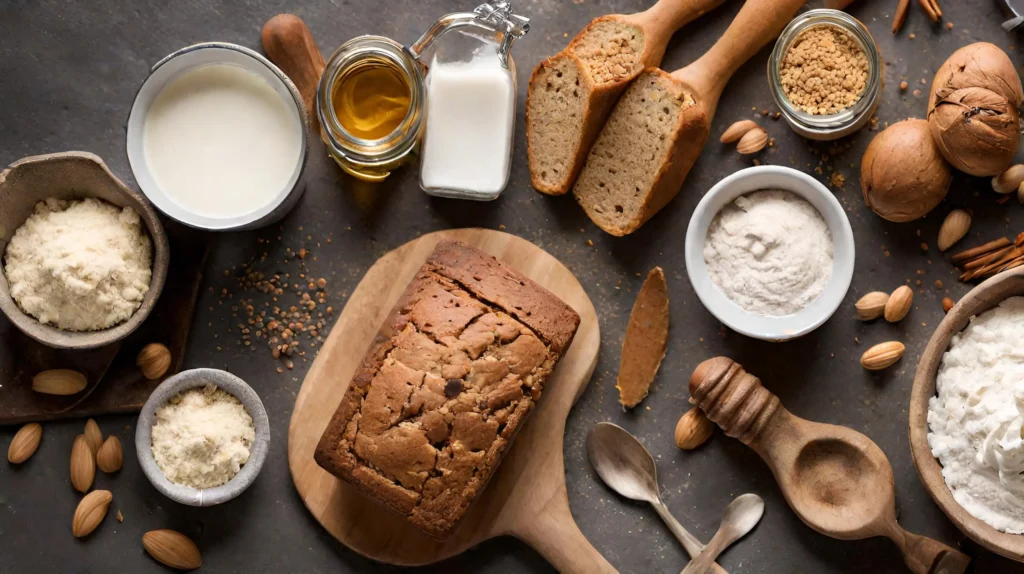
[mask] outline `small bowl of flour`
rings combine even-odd
[[[136,428],[136,451],[144,473],[157,490],[173,500],[191,506],[212,506],[236,497],[249,487],[260,472],[269,450],[270,434],[268,417],[261,401],[253,389],[238,377],[221,370],[204,368],[185,371],[169,378],[156,388],[141,411]]]
[[[19,330],[36,340],[53,348],[88,349],[110,344],[131,334],[146,318],[156,303],[165,282],[169,258],[168,240],[155,210],[146,200],[115,177],[99,157],[86,152],[68,152],[23,158],[0,173],[0,253],[4,254],[0,276],[0,309]]]
[[[688,276],[702,304],[725,325],[742,334],[769,341],[789,340],[810,332],[826,321],[840,305],[852,280],[855,250],[851,226],[840,204],[826,188],[810,176],[789,168],[774,166],[758,166],[739,171],[722,180],[709,191],[696,208],[687,230],[685,253]]]

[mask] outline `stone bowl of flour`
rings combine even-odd
[[[165,283],[169,260],[168,239],[156,211],[142,195],[128,187],[112,174],[101,158],[91,153],[73,151],[22,158],[0,173],[0,253],[6,254],[8,245],[14,234],[34,212],[36,204],[51,198],[62,200],[98,199],[118,207],[131,207],[138,215],[148,233],[152,250],[151,256],[152,266],[149,286],[138,308],[126,320],[105,329],[86,331],[64,330],[41,322],[21,309],[11,296],[10,284],[5,273],[0,273],[0,309],[16,327],[30,337],[48,346],[65,349],[90,349],[113,343],[129,335],[145,321],[160,295]]]
[[[909,408],[909,433],[913,459],[925,489],[951,521],[970,538],[993,552],[1024,563],[1024,534],[1013,534],[1024,530],[1024,449],[1020,428],[1024,415],[1024,301],[1024,267],[995,276],[973,289],[944,317],[921,355],[913,384]]]
[[[269,452],[270,438],[269,420],[261,400],[255,391],[239,377],[218,369],[199,368],[181,372],[167,379],[155,389],[141,411],[137,423],[135,443],[138,459],[145,475],[157,490],[169,498],[182,504],[201,507],[217,505],[237,497],[253,483],[260,471]],[[153,428],[158,419],[158,411],[172,399],[190,390],[207,388],[210,384],[238,400],[251,420],[246,422],[254,431],[248,449],[248,457],[235,474],[225,483],[208,488],[198,488],[171,481],[157,463],[154,453],[154,437]],[[183,417],[184,421],[195,428],[186,428],[180,425],[167,435],[180,439],[177,451],[185,459],[204,449],[197,445],[196,437],[224,432],[231,428],[230,411],[214,410],[206,414],[198,413]],[[177,463],[188,464],[189,460],[181,460]],[[196,467],[203,472],[210,469]]]
[[[846,296],[853,276],[855,250],[852,229],[844,210],[832,193],[814,178],[796,170],[779,166],[758,166],[741,170],[721,180],[700,201],[690,220],[685,239],[685,258],[688,276],[702,304],[725,325],[739,333],[767,341],[779,342],[796,338],[814,330],[831,317]]]

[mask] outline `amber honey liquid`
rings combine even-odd
[[[366,140],[376,140],[387,137],[400,126],[409,110],[411,99],[411,89],[406,79],[393,63],[383,59],[368,58],[353,67],[336,81],[332,90],[331,105],[340,125],[352,136]]]

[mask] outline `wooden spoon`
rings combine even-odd
[[[968,556],[935,540],[907,532],[896,522],[894,480],[891,466],[881,449],[865,435],[844,427],[807,421],[792,414],[783,407],[779,399],[763,387],[759,379],[745,372],[741,366],[724,356],[702,362],[693,373],[689,385],[691,395],[701,409],[729,435],[742,441],[758,453],[770,467],[788,503],[804,523],[820,533],[842,540],[852,540],[885,535],[898,545],[910,570],[916,574],[962,574],[971,560]]]
[[[578,104],[581,112],[575,116],[562,118],[574,125],[549,121],[536,115],[526,120],[530,170],[533,184],[537,190],[550,195],[562,195],[570,189],[605,121],[622,91],[647,67],[659,66],[672,34],[683,26],[720,5],[725,0],[661,0],[643,12],[626,15],[607,15],[595,19],[578,34],[562,52],[541,62],[534,70],[528,90],[527,110],[534,103],[556,97],[544,89],[545,69],[581,78],[584,103]],[[587,44],[601,43],[596,36],[606,32],[609,22],[627,24],[634,28],[642,43],[638,60],[628,74],[618,75],[610,81],[601,81],[590,65],[602,59],[585,55]],[[566,149],[556,150],[543,149],[543,140],[565,131],[580,135],[576,140],[566,142]],[[567,162],[557,182],[540,175],[552,161],[552,153],[558,153],[558,160]],[[607,57],[603,62],[613,66]]]
[[[303,99],[311,129],[314,134],[319,134],[320,128],[315,105],[318,84],[325,66],[325,61],[315,42],[307,25],[297,16],[290,14],[279,14],[270,19],[262,28],[261,37],[263,49],[269,60],[280,68],[296,86]]]
[[[621,98],[599,136],[576,184],[574,192],[589,217],[606,232],[619,236],[632,233],[664,206],[676,195],[707,140],[718,102],[727,82],[742,65],[782,31],[805,0],[747,0],[728,29],[706,54],[691,64],[670,74],[657,69],[647,69]],[[661,91],[665,99],[681,101],[684,107],[674,125],[659,126],[659,141],[651,141],[651,130],[637,128],[635,101],[644,102],[645,91]],[[629,177],[607,178],[607,171],[615,173],[655,174],[652,181],[639,182]],[[639,157],[630,151],[639,149],[657,149],[650,157]],[[614,212],[603,198],[617,197]],[[622,161],[624,157],[637,166],[631,167]],[[660,97],[657,92],[649,97]]]

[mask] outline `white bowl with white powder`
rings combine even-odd
[[[757,166],[738,171],[722,180],[705,195],[693,213],[686,233],[685,258],[689,279],[703,305],[725,325],[744,335],[770,341],[784,341],[804,335],[822,325],[842,303],[852,280],[855,256],[852,228],[842,206],[829,190],[811,176],[790,168],[778,166]]]
[[[249,487],[260,472],[269,450],[270,437],[269,420],[262,403],[255,391],[241,379],[227,372],[215,369],[202,368],[184,371],[167,379],[153,391],[138,417],[135,441],[138,459],[144,473],[156,489],[174,501],[191,506],[212,506],[236,497]]]

